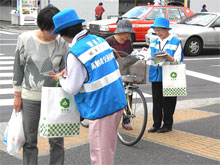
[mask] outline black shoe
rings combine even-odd
[[[153,127],[151,127],[148,131],[149,133],[153,133],[158,131],[160,129]]]
[[[161,133],[165,133],[173,130],[171,129],[173,128],[161,128],[156,132]]]

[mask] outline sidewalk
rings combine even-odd
[[[149,133],[146,131],[141,141],[137,144],[131,147],[124,146],[118,141],[115,164],[118,165],[151,164],[156,164],[154,165],[163,164],[163,165],[174,164],[184,165],[191,164],[205,164],[203,165],[212,164],[216,165],[220,163],[220,111],[220,104],[214,104],[204,107],[199,108],[176,110],[174,117],[174,122],[173,131],[164,134],[156,133]],[[85,165],[90,164],[88,137],[88,128],[81,128],[80,136],[65,138],[65,165],[76,164],[80,164]],[[0,155],[1,159],[0,164],[22,164],[22,151],[15,157],[9,156],[5,151],[5,147],[2,143],[1,135],[0,137]],[[39,137],[38,148],[39,146],[39,164],[49,164],[49,147],[47,139]],[[151,127],[152,123],[152,116],[150,113],[148,119],[147,129]],[[133,131],[126,132],[135,137],[135,127]],[[123,131],[120,125],[120,131]]]

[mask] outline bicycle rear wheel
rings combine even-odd
[[[125,108],[123,116],[124,119],[125,117],[130,119],[130,125],[132,126],[132,130],[126,130],[119,126],[119,130],[118,135],[120,141],[124,144],[128,146],[131,146],[137,143],[142,137],[145,131],[145,130],[147,123],[148,113],[146,101],[143,94],[142,93],[137,87],[129,87],[129,89],[126,95],[128,104]]]

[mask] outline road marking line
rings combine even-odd
[[[13,88],[4,88],[0,89],[0,94],[14,94],[14,92]],[[0,100],[1,100],[1,99],[0,98]],[[3,100],[4,100],[4,99],[3,98]],[[0,105],[1,105],[1,104],[0,103]]]
[[[0,53],[0,55],[6,55],[1,53]]]
[[[0,41],[4,41],[5,40],[9,41],[14,40],[18,40],[16,39],[0,39]]]
[[[4,31],[0,31],[1,34],[7,34],[12,35],[16,35],[18,33],[13,33]]]
[[[13,73],[0,73],[0,77],[12,77],[13,75]]]
[[[5,57],[2,56],[1,55],[0,60],[12,60],[10,59],[14,60],[14,57],[12,56],[3,56]]]
[[[14,102],[14,99],[0,99],[0,107],[3,106],[12,106]]]
[[[0,46],[14,46],[18,44],[16,44],[0,44]]]
[[[1,72],[3,70],[8,70],[12,71],[13,70],[13,66],[6,66],[4,67],[0,67]]]
[[[12,85],[13,81],[11,80],[0,80],[0,85]]]
[[[143,93],[143,94],[145,98],[150,97],[152,97],[152,95],[145,93]],[[140,98],[140,96],[138,95],[136,96],[133,97],[135,98]]]
[[[220,78],[213,76],[197,72],[188,70],[186,70],[186,75],[202,79],[213,82],[218,83],[220,84]]]
[[[6,65],[10,64],[14,64],[14,61],[0,61],[0,65],[4,64],[8,64]]]
[[[191,58],[189,59],[184,59],[184,61],[188,61],[201,60],[220,60],[220,58]]]

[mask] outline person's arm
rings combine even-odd
[[[65,91],[74,95],[76,95],[80,90],[87,77],[87,72],[84,66],[73,54],[69,54],[67,60],[67,75],[66,79],[60,79],[60,84]]]
[[[16,111],[20,111],[22,106],[21,101],[21,86],[23,81],[24,73],[25,60],[24,55],[24,45],[22,41],[20,36],[19,35],[16,50],[14,64],[13,75],[13,79],[14,97],[14,103],[13,107]]]
[[[105,11],[103,7],[102,8],[102,13]]]
[[[151,50],[149,45],[149,48],[144,47],[142,48],[140,53],[143,55],[144,55],[144,60],[146,60],[146,61],[150,59],[151,57]]]

